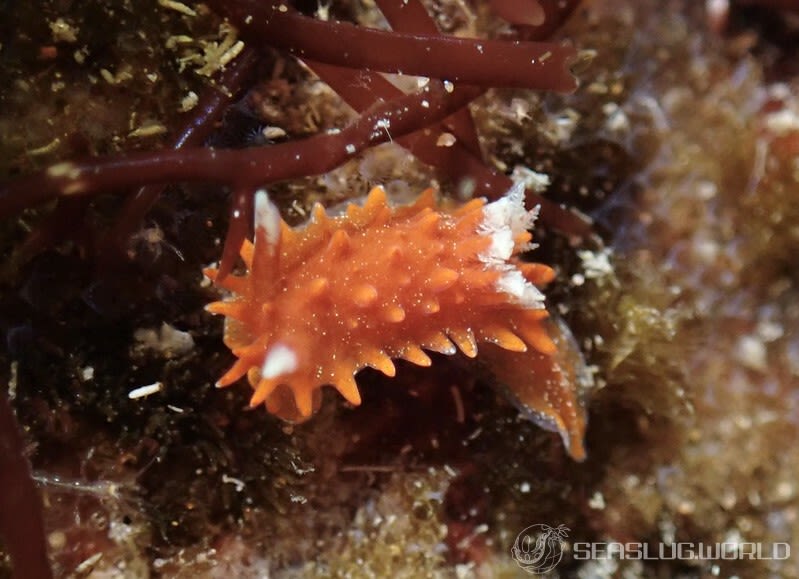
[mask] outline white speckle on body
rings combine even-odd
[[[298,362],[296,352],[288,346],[282,343],[278,343],[270,348],[265,357],[261,374],[262,378],[269,379],[293,372],[298,366]]]

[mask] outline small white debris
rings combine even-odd
[[[544,133],[552,143],[559,144],[565,144],[571,139],[579,124],[580,118],[580,114],[572,109],[566,109],[553,117],[548,117],[544,123],[543,128]]]
[[[187,35],[173,35],[166,39],[165,46],[170,49],[174,49],[181,46],[191,44],[194,40],[193,38]]]
[[[708,201],[716,197],[718,191],[718,187],[714,182],[710,181],[700,181],[696,187],[696,193],[699,198],[704,201]]]
[[[87,366],[81,369],[81,379],[85,382],[93,380],[94,376],[94,368],[91,366]]]
[[[378,120],[375,124],[375,129],[382,129],[388,137],[390,141],[394,141],[393,140],[389,131],[391,124],[391,120],[388,118],[384,118]]]
[[[70,162],[62,162],[51,166],[46,171],[47,176],[54,179],[67,179],[74,180],[81,176],[81,171],[77,166]]]
[[[155,382],[155,383],[139,387],[133,390],[128,393],[128,398],[132,400],[146,397],[161,391],[163,387],[163,382]]]
[[[189,91],[185,97],[181,100],[181,104],[179,108],[180,112],[186,112],[192,109],[198,105],[199,99],[198,95],[193,91]]]
[[[588,503],[588,506],[593,509],[598,510],[602,510],[606,508],[606,503],[603,495],[599,490],[593,494]]]
[[[67,538],[66,534],[62,531],[54,531],[47,536],[47,540],[49,547],[53,550],[61,551],[67,544]]]
[[[761,320],[757,325],[756,331],[759,338],[766,342],[772,342],[777,340],[784,335],[784,327],[777,323],[767,320]]]
[[[133,336],[136,341],[138,348],[145,350],[151,350],[160,354],[166,358],[172,358],[183,355],[191,351],[194,346],[194,341],[190,333],[181,331],[166,323],[162,323],[160,330],[142,328],[135,331]]]
[[[584,275],[579,273],[576,273],[571,276],[571,282],[572,286],[577,287],[584,285],[586,279]]]
[[[275,126],[265,126],[261,131],[261,133],[266,139],[271,140],[281,138],[286,136],[287,134],[285,130],[279,127]]]
[[[198,75],[210,77],[223,68],[239,55],[244,48],[244,43],[237,38],[238,31],[227,22],[223,22],[219,27],[215,40],[199,40],[199,50],[193,50],[187,55],[179,58],[179,63],[182,68],[188,65],[196,67],[195,71]],[[167,47],[170,48],[185,44],[197,46],[198,41],[188,35],[172,36],[167,41]]]
[[[513,170],[511,176],[512,181],[516,184],[520,183],[526,188],[538,193],[542,193],[548,188],[551,183],[550,177],[544,173],[537,172],[523,165],[516,165]]]
[[[439,136],[436,142],[436,146],[441,147],[450,147],[454,145],[457,141],[456,137],[452,134],[448,132],[442,132]]]
[[[83,64],[89,54],[88,47],[84,47],[74,51],[73,56],[74,60],[79,64]]]
[[[706,264],[710,265],[715,263],[721,250],[719,243],[711,239],[699,239],[695,241],[693,250],[696,256]]]
[[[315,15],[318,20],[326,22],[329,20],[330,16],[329,11],[332,0],[329,0],[327,4],[323,3],[319,0],[317,8]]]
[[[50,28],[53,41],[56,42],[73,43],[77,42],[77,36],[79,32],[79,28],[69,23],[62,18],[59,18],[49,23]]]
[[[296,352],[288,346],[282,343],[278,343],[270,348],[265,357],[261,374],[262,378],[269,379],[293,372],[298,366],[298,362]]]
[[[167,132],[166,126],[158,122],[152,122],[139,127],[129,132],[128,137],[133,138],[142,138],[160,135]]]
[[[455,566],[456,579],[466,579],[474,576],[474,569],[477,563],[473,562],[463,564],[459,564]]]
[[[235,485],[237,492],[242,492],[246,486],[244,482],[240,479],[228,476],[227,474],[222,474],[222,482],[227,484],[231,484]]]
[[[613,274],[614,270],[609,258],[611,253],[610,248],[606,248],[595,253],[589,250],[580,250],[576,252],[582,263],[585,278],[590,279],[597,279]]]
[[[764,371],[767,369],[767,353],[765,343],[757,337],[750,335],[740,337],[737,344],[737,356],[745,367],[753,370]]]
[[[799,131],[799,115],[794,111],[784,107],[782,110],[766,115],[765,120],[766,127],[777,136],[783,136],[789,133]]]
[[[795,487],[791,482],[783,481],[778,483],[776,487],[776,494],[779,500],[783,500],[785,501],[789,500],[793,497],[795,493]]]
[[[452,82],[445,80],[444,83],[444,88],[447,93],[452,93],[454,90],[454,85]]]
[[[8,398],[13,401],[16,397],[17,388],[18,384],[18,371],[19,369],[17,361],[12,361],[10,365],[10,375],[8,385]]]
[[[104,68],[100,70],[100,75],[108,84],[115,85],[121,85],[134,78],[131,69],[126,66],[122,66],[119,71],[115,74]]]
[[[118,545],[129,545],[139,535],[140,531],[138,527],[119,519],[111,519],[108,524],[108,538]],[[92,574],[89,577],[96,578],[104,577],[102,573]],[[123,569],[120,564],[119,569]]]
[[[223,68],[239,55],[243,50],[245,45],[244,45],[243,41],[237,41],[229,50],[225,51],[219,59],[219,64],[220,68]]]
[[[79,576],[92,570],[97,563],[101,560],[103,556],[103,552],[99,552],[89,557],[76,566],[73,572],[75,575]]]
[[[793,91],[789,85],[783,82],[777,82],[769,85],[766,90],[767,95],[770,100],[785,101],[791,97]]]
[[[355,146],[352,144],[347,144],[345,148],[347,154],[354,154],[356,150]]]
[[[623,133],[630,130],[630,122],[628,117],[624,110],[615,103],[610,102],[603,105],[603,113],[606,115],[605,128],[612,133]]]
[[[513,98],[510,103],[509,108],[512,118],[515,122],[520,123],[531,118],[530,111],[531,113],[531,104],[530,100],[521,98]]]

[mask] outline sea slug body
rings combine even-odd
[[[265,404],[268,410],[282,418],[295,421],[307,419],[319,405],[321,387],[331,385],[355,406],[362,400],[353,376],[366,365],[393,377],[396,371],[392,359],[401,358],[425,367],[432,362],[424,350],[454,355],[459,348],[467,357],[477,356],[479,344],[487,342],[507,351],[524,352],[530,348],[548,357],[557,349],[544,324],[547,313],[539,287],[553,279],[553,270],[546,265],[520,262],[517,254],[529,249],[535,212],[524,209],[524,188],[515,185],[503,198],[490,203],[478,198],[450,211],[439,207],[431,190],[424,192],[412,205],[391,207],[382,188],[373,188],[362,206],[350,204],[343,216],[331,217],[317,204],[307,225],[294,229],[286,224],[264,191],[255,193],[255,243],[245,241],[240,251],[247,273],[218,278],[217,269],[206,269],[205,274],[232,294],[227,299],[208,304],[207,311],[226,316],[225,342],[238,359],[216,384],[226,387],[246,375],[254,390],[250,405]]]

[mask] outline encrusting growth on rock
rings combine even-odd
[[[553,279],[554,271],[546,265],[520,262],[517,254],[531,248],[530,228],[537,212],[524,209],[524,189],[515,185],[503,198],[491,203],[478,198],[450,211],[438,206],[431,189],[426,191],[410,206],[391,207],[382,188],[373,188],[362,206],[350,204],[342,216],[330,218],[320,204],[315,205],[310,222],[294,230],[284,222],[264,190],[255,195],[255,241],[242,244],[241,255],[248,271],[242,276],[219,276],[217,269],[209,268],[204,273],[232,295],[228,299],[208,304],[207,311],[226,316],[225,341],[239,360],[217,381],[224,388],[246,375],[254,390],[251,407],[264,403],[269,411],[284,419],[296,421],[309,418],[320,402],[320,388],[330,384],[352,404],[362,401],[353,375],[367,365],[393,377],[396,369],[392,359],[401,358],[423,367],[432,363],[425,350],[451,355],[460,350],[468,357],[476,357],[480,343],[489,343],[507,351],[524,352],[531,348],[542,356],[550,356],[557,350],[544,324],[547,313],[539,287]]]

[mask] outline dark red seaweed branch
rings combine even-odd
[[[270,2],[247,0],[228,2],[224,0],[209,0],[209,4],[221,13],[227,15],[241,27],[241,32],[251,40],[285,50],[297,57],[350,68],[423,76],[488,87],[513,87],[566,92],[576,90],[576,82],[567,67],[577,56],[574,47],[556,43],[508,40],[468,39],[428,34],[392,32],[365,28],[342,22],[324,22],[307,17]]]
[[[44,171],[0,185],[0,218],[8,217],[26,208],[41,204],[61,196],[87,195],[126,187],[133,183],[145,184],[175,182],[208,182],[257,187],[273,182],[330,171],[364,149],[404,135],[444,118],[473,99],[479,89],[460,87],[450,92],[432,85],[416,93],[387,102],[380,102],[338,133],[317,135],[303,140],[243,150],[218,150],[207,148],[190,148],[152,153],[146,152],[57,164]]]
[[[29,463],[24,453],[23,442],[14,414],[5,392],[0,391],[0,536],[11,558],[13,570],[13,577],[21,579],[48,579],[52,576],[47,557],[42,509],[42,502],[31,476]]]

